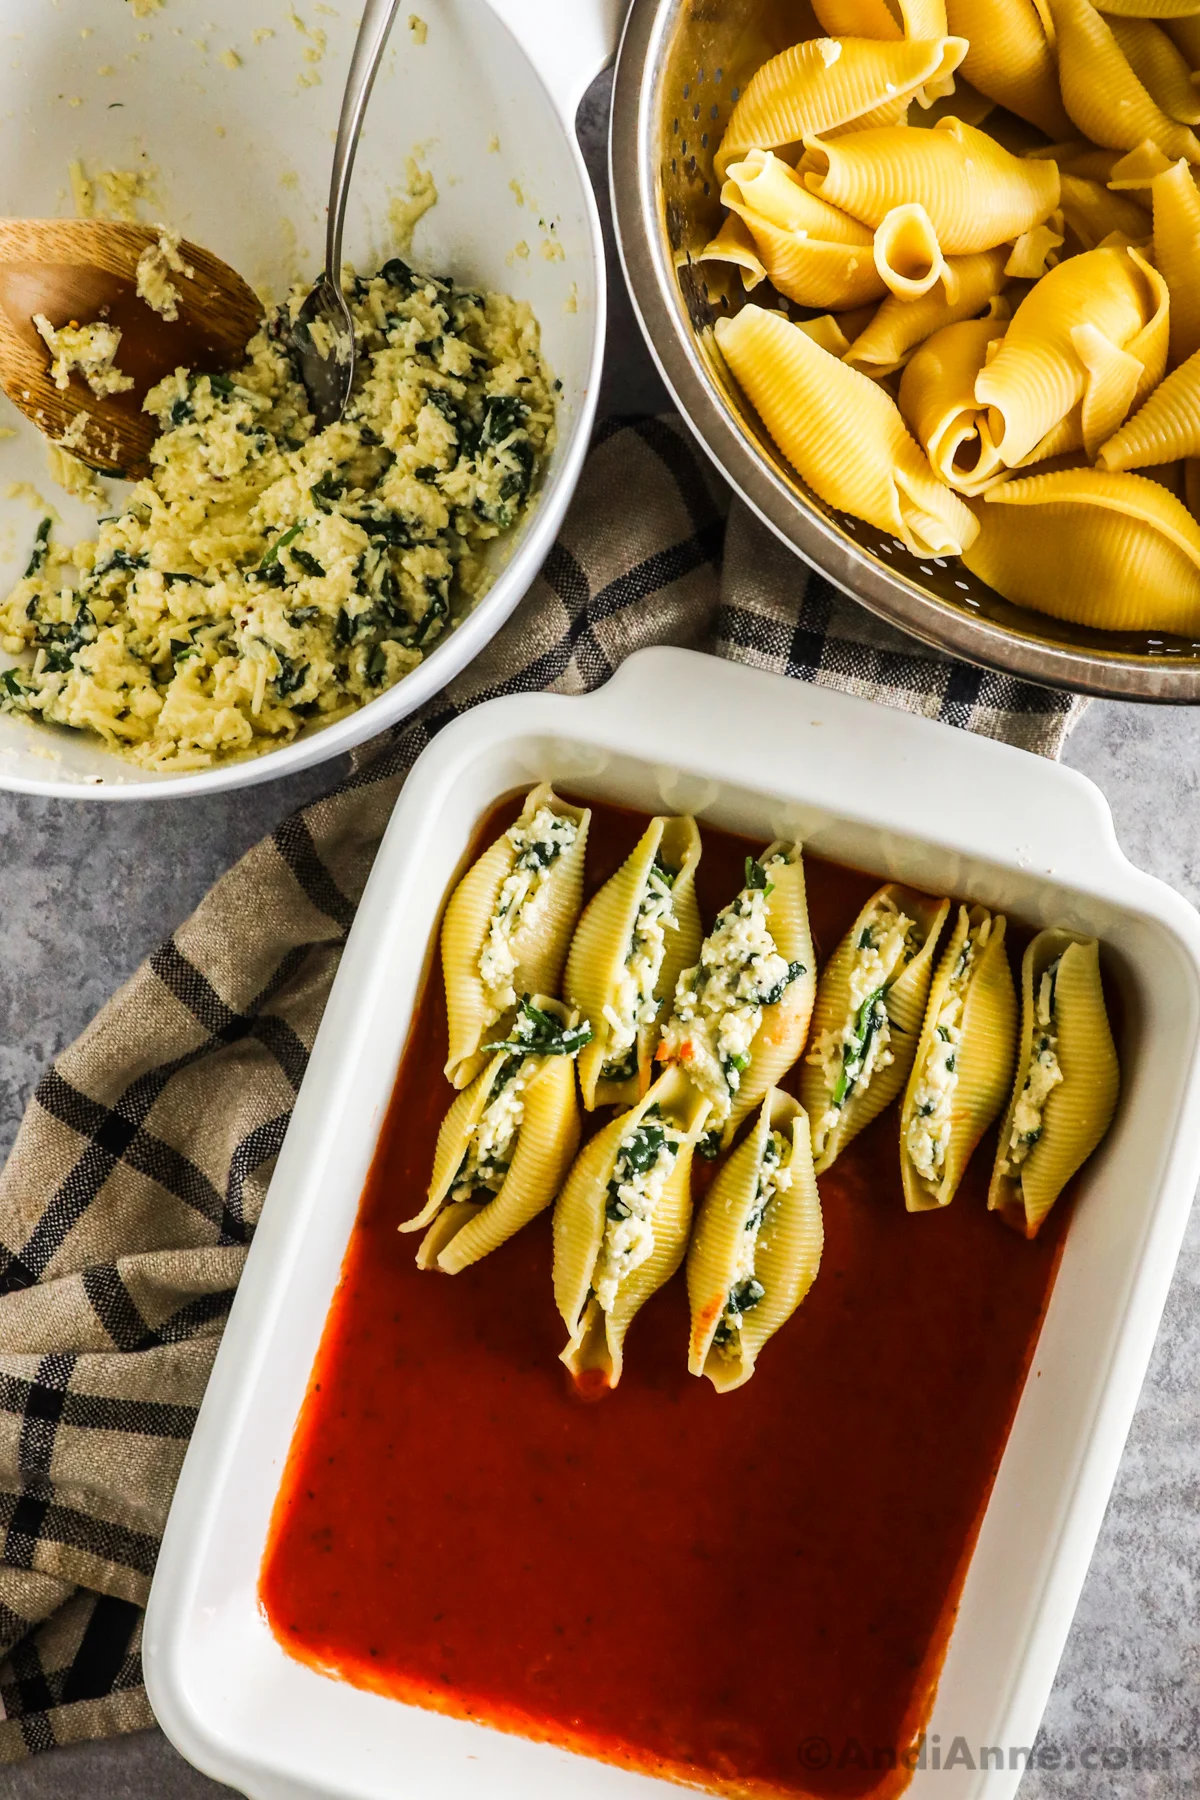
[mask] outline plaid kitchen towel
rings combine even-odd
[[[1055,756],[1080,703],[928,653],[837,595],[728,498],[678,422],[660,419],[601,430],[568,520],[533,589],[483,656],[423,712],[359,752],[352,775],[327,797],[288,818],[226,875],[45,1074],[31,1100],[0,1187],[0,1763],[56,1745],[151,1725],[139,1658],[142,1613],[174,1484],[339,958],[384,827],[408,769],[444,724],[478,701],[516,691],[584,692],[604,682],[626,655],[650,643],[689,645],[775,672],[847,690]]]

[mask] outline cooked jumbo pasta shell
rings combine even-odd
[[[1045,0],[1054,25],[1062,101],[1071,120],[1094,144],[1130,150],[1149,137],[1166,155],[1200,163],[1200,143],[1189,129],[1168,116],[1155,101],[1128,61],[1112,30],[1088,0]],[[1123,5],[1105,10],[1134,12],[1135,8]],[[1169,11],[1169,0],[1160,0],[1163,16]]]
[[[900,1124],[900,1163],[906,1207],[912,1213],[946,1206],[953,1198],[975,1148],[1004,1105],[1011,1086],[1018,1027],[1017,999],[1007,955],[1005,918],[981,908],[960,906],[956,925],[933,980],[921,1034],[902,1105]]]
[[[969,48],[962,64],[962,74],[979,92],[1045,131],[1053,140],[1070,136],[1070,122],[1061,101],[1054,55],[1038,10],[1032,0],[946,0],[947,16],[955,33],[968,40]]]
[[[814,0],[813,10],[823,29],[833,37],[852,37],[888,40],[903,38],[926,41],[946,36],[946,0],[897,0],[894,8],[885,0]]]
[[[499,1049],[472,1084],[455,1097],[439,1131],[427,1201],[419,1213],[398,1228],[404,1232],[428,1229],[417,1254],[417,1264],[455,1274],[497,1248],[552,1203],[578,1146],[580,1131],[575,1091],[574,1048],[558,1054],[538,1054],[532,1045],[527,1053]],[[491,1167],[503,1177],[485,1204],[478,1199],[492,1185],[484,1169],[478,1183],[455,1191],[455,1181],[484,1128],[494,1121],[496,1130],[508,1133],[498,1141],[493,1131]],[[555,999],[536,994],[521,1011],[573,1029],[580,1016]]]
[[[751,1379],[760,1349],[795,1312],[817,1277],[823,1245],[823,1226],[806,1115],[795,1100],[776,1089],[769,1090],[749,1136],[730,1155],[701,1206],[688,1253],[687,1276],[691,1321],[688,1367],[693,1375],[708,1377],[718,1392],[731,1391]],[[777,1163],[770,1154],[781,1137],[784,1153]]]
[[[680,971],[695,961],[703,938],[695,892],[695,872],[701,856],[701,841],[694,819],[685,816],[653,818],[631,855],[589,903],[578,924],[567,959],[563,986],[569,1002],[591,1023],[594,1036],[578,1057],[579,1077],[585,1110],[610,1105],[630,1106],[648,1089],[658,1032],[658,1009],[672,995]],[[666,868],[674,877],[669,889],[654,871]],[[628,1074],[613,1073],[614,1061],[631,1064]],[[638,1022],[636,1010],[653,1010],[653,1018]],[[614,1055],[614,1032],[623,1039]]]
[[[915,201],[925,207],[943,254],[958,255],[982,251],[1006,243],[1046,220],[1059,204],[1059,174],[1054,162],[1016,158],[993,138],[953,117],[946,117],[931,132],[891,127],[858,131],[847,137],[825,142],[808,135],[799,169],[811,192],[870,226],[877,226],[894,207]]]
[[[1193,71],[1200,69],[1200,5],[1193,14],[1181,16],[1168,17],[1164,8],[1154,8],[1154,15],[1162,21],[1162,27],[1183,56],[1187,67]]]
[[[930,219],[924,207],[916,203],[908,203],[891,209],[876,229],[873,242],[873,257],[877,271],[892,294],[904,299],[916,299],[927,293],[937,284],[953,280]]]
[[[1192,84],[1190,66],[1162,27],[1145,18],[1115,16],[1107,22],[1131,69],[1154,102],[1169,119],[1188,125],[1200,123],[1200,95]]]
[[[799,144],[808,136],[828,133],[853,122],[857,127],[900,117],[910,100],[951,78],[967,49],[965,41],[946,37],[934,40],[889,42],[852,38],[817,38],[793,46],[764,64],[747,84],[735,106],[716,158],[717,174],[723,178],[730,164],[754,148],[776,150]]]
[[[913,1062],[933,971],[933,955],[951,904],[898,884],[885,884],[868,901],[832,955],[820,978],[812,1019],[811,1048],[800,1068],[800,1099],[810,1119],[816,1174],[826,1172],[846,1147],[903,1089]],[[882,914],[894,925],[895,914],[914,923],[907,942],[913,954],[899,961],[879,986],[858,999],[867,934]],[[865,1008],[878,995],[886,1017],[868,1016]],[[854,1075],[855,1062],[863,1074]]]
[[[805,481],[826,502],[892,534],[916,555],[954,555],[975,535],[976,523],[961,501],[937,479],[889,395],[868,377],[831,355],[781,315],[747,305],[735,317],[718,320],[715,337],[731,371],[777,445]],[[855,432],[847,433],[846,420],[856,420]]]
[[[561,1358],[580,1387],[614,1388],[621,1378],[625,1335],[639,1308],[675,1273],[683,1259],[691,1226],[690,1170],[693,1152],[709,1113],[709,1102],[701,1097],[677,1068],[667,1068],[637,1105],[602,1129],[581,1151],[559,1195],[554,1212],[554,1300],[571,1336]],[[650,1128],[669,1128],[679,1136],[669,1173],[658,1189],[644,1221],[632,1213],[610,1216],[625,1204],[612,1186],[623,1142],[644,1143]],[[640,1228],[635,1254],[645,1252],[639,1262],[623,1252],[616,1232],[633,1217]]]
[[[1145,210],[1129,192],[1113,192],[1103,181],[1062,171],[1061,177],[1061,200],[1060,209],[1065,226],[1077,247],[1087,251],[1098,247],[1117,233],[1129,244],[1143,244],[1150,238],[1151,222]]]
[[[1097,941],[1066,930],[1053,929],[1041,932],[1028,946],[1022,964],[1022,1011],[1017,1064],[1011,1099],[1002,1126],[988,1204],[1032,1239],[1069,1180],[1095,1150],[1111,1124],[1119,1093],[1120,1073],[1103,995]],[[1040,1105],[1032,1086],[1033,1108],[1024,1114],[1018,1111],[1046,1029],[1037,1012],[1044,974],[1057,962],[1048,1053],[1056,1063],[1058,1076]],[[1032,1145],[1019,1141],[1024,1123]]]
[[[720,914],[700,951],[698,963],[684,970],[677,981],[673,1003],[666,1009],[658,1059],[679,1064],[712,1105],[711,1131],[702,1149],[706,1156],[729,1144],[739,1125],[799,1057],[808,1029],[816,987],[814,952],[809,924],[802,853],[798,844],[776,841],[747,864],[748,885]],[[717,972],[746,968],[746,934],[758,928],[739,922],[738,912],[756,888],[762,889],[761,925],[765,935],[753,954],[775,954],[784,966],[778,999],[727,1005]],[[731,1049],[736,1038],[736,1060]]]
[[[856,306],[885,293],[885,282],[874,265],[871,230],[818,199],[786,164],[769,152],[751,151],[745,159],[732,164],[722,191],[722,203],[743,223],[758,263],[780,293],[804,306],[827,307]],[[747,268],[740,243],[722,233],[702,253],[702,260],[735,260]]]
[[[1186,20],[1200,10],[1195,0],[1104,0],[1097,10],[1109,15],[1132,17],[1146,17],[1173,22]]]
[[[486,1032],[514,1006],[519,993],[557,993],[563,964],[582,901],[584,859],[591,812],[561,800],[547,783],[530,791],[517,820],[466,872],[449,900],[442,926],[441,949],[448,1015],[449,1053],[445,1073],[456,1088],[465,1088],[479,1073],[487,1059],[481,1048]],[[487,960],[491,930],[503,900],[506,881],[520,874],[514,833],[530,829],[547,813],[574,824],[574,836],[542,872],[533,871],[534,884],[527,899],[509,909],[516,919],[500,946],[513,963],[503,983],[485,981],[485,972],[503,972]]]
[[[1148,138],[1133,149],[1123,154],[1113,151],[1097,151],[1092,154],[1102,165],[1096,172],[1083,167],[1068,172],[1092,175],[1091,179],[1102,180],[1115,191],[1128,191],[1136,194],[1139,189],[1150,188],[1155,176],[1168,170],[1173,166],[1171,160]]]
[[[1016,280],[1039,280],[1060,260],[1059,253],[1065,241],[1065,222],[1060,208],[1048,221],[1022,234],[1015,240],[1004,267],[1005,277]]]
[[[981,533],[963,556],[968,569],[1017,604],[1094,629],[1178,632],[1190,636],[1200,631],[1200,528],[1184,506],[1160,484],[1137,475],[1082,468],[1064,470],[1006,482],[989,489],[978,509]]]
[[[1144,404],[1099,451],[1098,462],[1106,470],[1142,469],[1177,459],[1200,455],[1200,352],[1196,353],[1167,376],[1154,390]]]
[[[976,401],[989,409],[992,438],[1000,457],[1011,468],[1022,462],[1080,401],[1084,445],[1099,447],[1137,398],[1161,376],[1167,348],[1168,297],[1162,277],[1134,249],[1096,249],[1060,264],[1039,281],[1016,311],[997,354],[981,370],[976,383]]]
[[[1195,277],[1200,264],[1200,197],[1186,162],[1181,159],[1167,170],[1155,176],[1151,184],[1154,258],[1170,292],[1169,353],[1172,365],[1179,365],[1200,350],[1200,284]]]
[[[875,377],[891,374],[904,365],[916,347],[946,326],[975,318],[999,293],[1004,284],[1008,246],[1000,246],[990,250],[947,260],[956,297],[949,300],[944,282],[915,300],[904,300],[889,294],[843,355],[849,366]]]
[[[991,345],[1003,338],[1007,322],[983,320],[954,324],[933,335],[915,354],[904,371],[898,395],[899,408],[926,453],[937,476],[961,493],[977,494],[1007,472],[992,442],[987,413],[974,400],[975,381]]]

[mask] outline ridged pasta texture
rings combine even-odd
[[[961,66],[963,76],[982,94],[1043,130],[1053,140],[1071,136],[1071,124],[1061,100],[1054,54],[1034,0],[946,0],[947,16],[953,31],[967,40],[969,48]]]
[[[519,994],[538,992],[556,995],[570,939],[582,904],[584,858],[591,813],[561,800],[546,783],[530,791],[516,822],[466,871],[447,904],[441,932],[441,957],[447,1004],[449,1051],[445,1074],[457,1089],[465,1087],[478,1076],[487,1059],[481,1048],[486,1034],[515,1007]],[[575,828],[549,863],[536,843],[523,852],[514,836],[549,814]]]
[[[969,570],[1017,603],[1082,625],[1129,631],[1162,630],[1193,636],[1200,632],[1200,529],[1184,505],[1159,483],[1138,475],[1083,468],[1064,470],[1006,482],[990,489],[977,509],[980,533],[963,557]]]
[[[1104,999],[1097,941],[1066,930],[1052,929],[1037,934],[1023,958],[1021,1024],[1012,1096],[1001,1127],[988,1204],[1030,1238],[1034,1237],[1069,1180],[1097,1148],[1111,1125],[1119,1095],[1120,1071]]]
[[[984,319],[951,325],[929,337],[908,363],[901,381],[898,399],[901,412],[926,453],[937,476],[961,493],[977,494],[1007,472],[992,440],[987,413],[974,399],[975,382],[990,347],[1004,336],[1005,322]]]
[[[1167,351],[1168,303],[1165,282],[1137,251],[1103,247],[1072,258],[1049,272],[1019,305],[997,354],[982,369],[976,383],[976,400],[989,409],[993,442],[1007,466],[1016,468],[1080,402],[1082,442],[1093,455],[1134,404],[1161,377]]]
[[[497,1248],[552,1203],[578,1147],[580,1129],[575,1090],[574,1052],[539,1054],[534,1037],[527,1048],[496,1050],[471,1085],[456,1096],[440,1128],[426,1204],[416,1216],[400,1225],[401,1232],[426,1231],[416,1257],[420,1266],[455,1274]],[[553,998],[538,994],[528,1003],[542,1019],[569,1029],[577,1025],[578,1015]]]
[[[1168,119],[1191,126],[1200,122],[1200,96],[1191,81],[1191,72],[1185,59],[1165,31],[1149,19],[1115,16],[1107,22],[1117,43],[1137,78]]]
[[[947,260],[952,282],[939,284],[917,299],[905,300],[890,294],[844,353],[846,361],[856,369],[880,378],[904,366],[914,349],[946,326],[974,318],[998,295],[1005,282],[1005,267],[1009,252],[1005,245],[982,252]],[[948,299],[946,286],[953,286],[956,298]]]
[[[569,1003],[591,1023],[594,1035],[578,1057],[579,1080],[585,1110],[608,1105],[632,1106],[649,1087],[662,1005],[672,996],[680,971],[695,961],[700,949],[702,931],[695,891],[695,873],[701,857],[701,839],[693,818],[655,817],[624,864],[590,901],[578,924],[566,962],[564,989]]]
[[[734,108],[716,158],[718,176],[751,148],[774,149],[798,145],[808,136],[821,135],[852,124],[857,127],[900,119],[912,97],[926,95],[930,83],[944,91],[943,81],[954,73],[967,49],[965,41],[946,37],[928,41],[883,42],[864,38],[817,38],[791,47],[762,66],[750,80]]]
[[[723,1164],[700,1208],[687,1257],[687,1281],[691,1318],[688,1364],[691,1374],[707,1377],[718,1392],[730,1392],[750,1380],[762,1348],[796,1311],[817,1278],[823,1246],[823,1225],[806,1114],[794,1099],[773,1088],[767,1094],[751,1131]]]
[[[800,1069],[799,1098],[809,1117],[816,1174],[824,1173],[840,1153],[904,1089],[915,1055],[933,971],[933,958],[951,904],[897,884],[886,884],[870,898],[834,952],[819,980],[809,1048]]]
[[[800,305],[822,308],[855,306],[884,295],[886,283],[874,264],[872,230],[815,197],[796,173],[771,152],[756,150],[732,165],[722,191],[722,202],[745,229],[759,270],[782,293]],[[701,260],[731,260],[746,268],[743,243],[722,233],[701,251]]]
[[[822,28],[832,36],[853,36],[886,40],[900,39],[929,40],[945,36],[947,31],[947,11],[944,0],[895,0],[894,6],[887,0],[814,0],[813,10]]]
[[[1072,121],[1094,144],[1131,150],[1144,139],[1151,139],[1166,155],[1200,163],[1200,142],[1186,126],[1169,117],[1159,106],[1131,66],[1111,27],[1088,0],[1045,0],[1055,28],[1058,67],[1063,103]]]
[[[830,355],[782,316],[748,305],[733,318],[717,321],[716,340],[732,373],[786,459],[822,500],[892,534],[917,555],[956,555],[973,540],[978,525],[964,504],[937,479],[889,395],[868,377]]]
[[[677,1068],[667,1068],[636,1106],[616,1118],[589,1141],[573,1165],[556,1203],[553,1224],[555,1301],[570,1336],[561,1357],[581,1391],[616,1388],[621,1377],[626,1333],[639,1308],[675,1273],[684,1258],[692,1220],[690,1177],[692,1156],[711,1108]]]
[[[959,906],[955,927],[933,979],[923,1025],[902,1105],[900,1123],[900,1163],[906,1209],[921,1212],[951,1203],[977,1145],[1003,1107],[1010,1090],[1017,1049],[1018,1007],[1006,946],[1006,920],[980,907]]]
[[[1200,263],[1200,197],[1186,161],[1180,160],[1154,177],[1151,186],[1153,213],[1153,247],[1155,261],[1170,293],[1169,353],[1172,364],[1180,364],[1200,350],[1200,280],[1196,279]]]
[[[1053,161],[1016,158],[985,133],[949,116],[926,132],[897,126],[866,130],[824,143],[809,135],[800,167],[810,191],[875,228],[894,207],[914,201],[925,207],[943,253],[959,255],[985,250],[1006,242],[1046,220],[1059,204],[1059,172]]]
[[[1100,450],[1098,460],[1106,471],[1142,469],[1181,458],[1200,457],[1200,352],[1195,354],[1160,382],[1143,405]]]

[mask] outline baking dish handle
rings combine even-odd
[[[591,81],[613,59],[629,0],[487,0],[495,12],[500,16],[537,70],[566,125],[573,132],[578,105]]]

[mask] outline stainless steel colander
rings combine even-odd
[[[818,28],[797,0],[632,0],[616,74],[612,138],[612,181],[617,230],[626,273],[645,333],[678,405],[703,445],[747,503],[794,550],[871,610],[927,643],[978,663],[1037,681],[1111,697],[1177,704],[1200,702],[1200,641],[1132,633],[1102,633],[1064,624],[1010,604],[952,559],[919,559],[873,528],[824,505],[783,462],[723,367],[710,330],[717,317],[743,304],[740,273],[725,265],[695,261],[722,216],[713,158],[739,91],[762,61]]]

